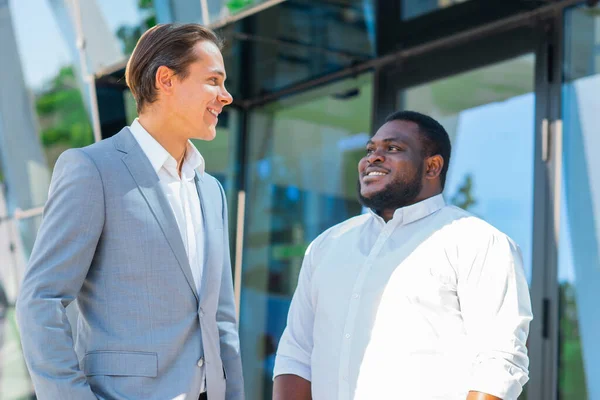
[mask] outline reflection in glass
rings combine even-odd
[[[445,127],[451,137],[452,153],[444,194],[446,201],[464,209],[485,220],[512,238],[521,247],[527,279],[531,283],[533,234],[534,142],[534,123],[535,111],[534,76],[535,56],[530,54],[405,90],[399,94],[398,103],[402,109],[419,111],[434,117]],[[527,387],[525,387],[521,399],[525,399]]]
[[[239,43],[247,54],[253,67],[249,69],[243,64],[239,68],[251,75],[243,83],[247,90],[247,97],[259,96],[363,62],[375,56],[373,0],[357,0],[327,1],[295,0],[286,1],[250,17],[244,23],[240,22],[225,31],[227,41]]]
[[[126,55],[130,55],[141,35],[148,29],[157,24],[155,5],[155,0],[96,0],[101,14],[96,16],[97,23],[101,21],[106,25],[111,34],[110,41],[118,45],[122,54]]]
[[[568,10],[565,15],[565,42],[564,79],[562,91],[563,147],[563,176],[562,183],[559,252],[559,305],[560,309],[559,342],[559,399],[573,400],[600,399],[600,382],[597,378],[600,374],[600,313],[597,305],[600,286],[600,223],[597,213],[600,208],[600,166],[597,155],[600,145],[598,132],[600,103],[598,95],[600,91],[600,8],[579,7]]]
[[[287,313],[307,246],[314,238],[328,228],[350,217],[361,213],[361,207],[356,198],[357,166],[369,137],[371,117],[372,75],[368,74],[354,79],[343,81],[280,101],[251,113],[249,132],[250,142],[249,148],[248,185],[242,288],[240,332],[247,397],[253,399],[271,399],[271,383],[275,351],[286,323]]]
[[[408,20],[434,11],[440,9],[449,7],[466,1],[468,0],[402,0],[402,20]]]

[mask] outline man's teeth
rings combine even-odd
[[[386,175],[386,173],[380,172],[369,172],[367,176],[382,176]]]
[[[210,109],[208,109],[209,112],[216,117],[218,117],[219,114],[214,110]]]

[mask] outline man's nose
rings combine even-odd
[[[385,158],[381,151],[377,150],[373,150],[370,154],[367,155],[366,159],[369,164],[373,164],[379,162],[379,163],[384,162]]]
[[[218,97],[218,101],[222,103],[224,106],[228,105],[232,103],[233,99],[232,95],[226,90],[228,89],[223,88],[221,91],[221,92]]]

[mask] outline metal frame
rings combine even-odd
[[[560,228],[561,189],[563,152],[562,143],[562,88],[564,41],[564,14],[566,7],[555,10],[547,44],[549,69],[548,70],[548,117],[549,121],[547,134],[548,150],[548,158],[546,162],[545,179],[547,183],[548,205],[545,211],[546,226],[546,241],[548,245],[545,255],[545,312],[544,316],[547,326],[544,339],[543,370],[543,376],[546,383],[543,387],[540,398],[554,400],[558,398],[559,326],[558,248]]]
[[[445,36],[438,37],[428,42],[412,46],[389,53],[383,56],[353,65],[333,73],[311,79],[283,88],[279,91],[241,100],[237,104],[244,108],[249,109],[262,106],[277,99],[352,76],[358,75],[369,70],[376,70],[387,65],[396,64],[407,58],[454,46],[460,43],[465,43],[500,32],[507,32],[522,26],[534,24],[538,21],[552,15],[558,10],[575,4],[579,4],[584,0],[564,0],[560,2],[554,2],[544,6],[483,25],[477,26]],[[378,36],[390,30],[378,30]],[[502,51],[501,47],[493,50]],[[392,0],[375,0],[379,2]],[[428,20],[421,23],[430,23]],[[398,30],[397,25],[394,29]]]

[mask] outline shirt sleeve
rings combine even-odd
[[[529,362],[526,345],[532,313],[528,285],[524,272],[522,257],[519,249],[509,238],[495,235],[484,245],[477,249],[458,285],[458,294],[463,318],[469,342],[473,347],[475,357],[473,361],[468,390],[481,392],[493,395],[505,400],[516,400],[528,378],[528,368]]]
[[[312,301],[311,290],[312,268],[311,251],[313,243],[307,250],[304,258],[296,290],[293,297],[288,315],[287,324],[278,346],[273,376],[288,374],[296,375],[305,379],[311,382],[311,367],[310,363],[313,346],[313,338],[314,310]]]

